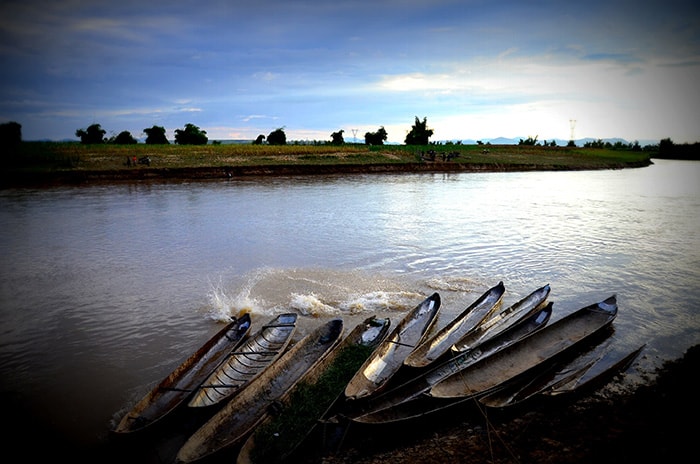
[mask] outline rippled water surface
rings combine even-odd
[[[0,370],[3,394],[13,405],[14,422],[63,436],[66,443],[89,447],[101,443],[114,422],[158,381],[215,333],[229,317],[248,310],[256,324],[290,308],[302,314],[300,335],[326,318],[343,316],[349,326],[371,314],[389,315],[394,322],[431,292],[439,292],[443,300],[438,328],[501,280],[506,285],[504,304],[512,303],[549,282],[555,318],[616,293],[620,310],[614,324],[615,350],[626,351],[648,343],[636,369],[650,370],[700,341],[700,186],[700,162],[657,161],[648,168],[609,171],[391,175],[267,178],[201,183],[139,184],[0,191],[0,324]]]

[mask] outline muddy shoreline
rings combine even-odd
[[[45,172],[3,171],[0,177],[0,188],[39,187],[48,187],[62,185],[81,185],[146,181],[159,182],[216,180],[246,178],[260,176],[309,176],[322,175],[402,173],[444,173],[489,172],[559,171],[617,169],[644,167],[650,165],[651,161],[646,162],[612,164],[603,166],[584,165],[578,166],[564,165],[511,164],[443,163],[394,163],[376,164],[278,165],[234,166],[172,168],[168,167],[136,167],[129,169],[99,170],[58,170]]]

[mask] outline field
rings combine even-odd
[[[36,182],[68,182],[94,180],[154,179],[163,177],[200,178],[247,175],[419,171],[480,171],[525,170],[608,169],[645,166],[650,163],[649,153],[638,151],[567,147],[523,146],[517,145],[439,145],[417,146],[393,145],[371,146],[360,144],[328,145],[265,145],[231,144],[209,145],[110,145],[84,145],[79,143],[25,142],[12,152],[2,154],[5,160],[0,181],[3,186]]]

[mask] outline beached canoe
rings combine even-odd
[[[363,405],[352,408],[347,407],[338,414],[341,418],[328,418],[338,423],[344,418],[361,423],[384,423],[401,421],[425,415],[455,404],[455,402],[439,402],[425,395],[431,388],[442,380],[488,357],[545,327],[551,317],[553,304],[550,302],[543,308],[499,334],[485,341],[471,350],[465,352],[392,389],[369,399]]]
[[[342,338],[344,328],[342,319],[333,319],[310,332],[291,347],[279,358],[235,395],[209,420],[190,436],[177,453],[175,461],[180,463],[196,461],[242,443],[264,416],[266,412],[281,396],[295,385],[305,374],[337,345]]]
[[[584,365],[567,378],[551,384],[541,391],[540,393],[545,395],[554,396],[561,394],[570,393],[598,385],[617,374],[626,371],[638,357],[646,346],[646,343],[636,348],[621,356],[611,353],[606,353],[601,357],[596,359],[594,363]]]
[[[390,326],[390,320],[370,317],[359,324],[322,360],[308,371],[298,383],[275,403],[275,407],[268,410],[266,416],[256,428],[242,447],[238,456],[238,463],[277,463],[286,461],[316,426],[317,422],[338,398],[343,396],[343,390],[352,376],[387,334]]]
[[[605,300],[585,307],[571,313],[516,343],[450,376],[433,386],[428,393],[433,398],[448,398],[471,397],[485,394],[531,369],[571,348],[611,324],[617,314],[618,308],[615,295]]]
[[[254,334],[232,352],[228,356],[202,383],[189,401],[188,406],[193,407],[206,407],[215,405],[229,398],[248,384],[280,356],[288,346],[296,329],[297,315],[293,313],[285,313],[277,316],[264,325]]]
[[[186,400],[227,355],[238,346],[250,330],[251,324],[250,315],[246,313],[239,318],[235,319],[218,332],[174,370],[144,397],[126,414],[122,418],[114,430],[115,433],[128,433],[141,430],[160,420]]]
[[[434,362],[450,350],[453,344],[472,333],[488,318],[497,310],[500,305],[505,289],[503,282],[499,282],[499,284],[489,289],[433,336],[420,344],[404,361],[405,365],[413,367],[424,367]]]
[[[345,390],[345,396],[350,399],[358,399],[366,397],[380,391],[403,364],[406,358],[424,338],[436,320],[441,301],[438,293],[434,293],[409,312],[395,327],[350,380]]]
[[[480,324],[472,331],[457,342],[450,348],[453,354],[461,353],[471,349],[488,339],[502,332],[514,324],[529,317],[544,307],[551,289],[549,283],[537,289],[527,296],[507,308],[490,316]]]
[[[604,340],[582,350],[571,350],[564,355],[542,363],[536,368],[528,370],[525,374],[518,376],[492,392],[480,397],[477,401],[486,406],[492,408],[502,408],[518,404],[536,395],[554,384],[566,383],[579,376],[602,358],[612,343],[611,329]]]

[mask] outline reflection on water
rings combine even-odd
[[[326,318],[342,316],[349,326],[371,313],[391,317],[394,323],[427,295],[438,290],[443,300],[437,329],[500,280],[507,286],[503,304],[511,304],[544,284],[552,285],[553,319],[616,293],[620,307],[614,334],[614,349],[624,351],[648,342],[637,368],[650,370],[663,360],[680,356],[688,347],[699,342],[700,323],[696,315],[700,298],[700,162],[659,161],[647,168],[616,171],[336,176],[149,185],[145,184],[0,191],[0,304],[0,370],[3,393],[15,400],[20,416],[33,424],[44,423],[70,443],[93,445],[104,439],[108,427],[145,392],[221,327],[222,322],[243,311],[252,312],[254,323],[291,308],[303,315],[300,335]]]

